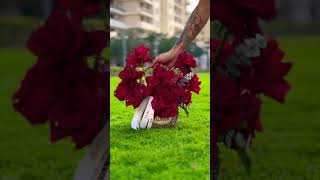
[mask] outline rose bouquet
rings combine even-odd
[[[149,49],[142,45],[134,49],[134,53],[129,53],[127,57],[127,63],[123,70],[119,74],[121,81],[113,94],[121,101],[125,101],[127,106],[131,106],[137,109],[144,109],[142,114],[146,112],[148,108],[148,103],[151,110],[151,119],[143,125],[132,127],[135,128],[143,128],[156,126],[154,122],[158,119],[176,119],[178,115],[178,109],[179,107],[183,109],[188,113],[188,107],[192,101],[192,92],[196,93],[200,92],[200,83],[198,76],[191,69],[196,67],[196,62],[192,55],[191,55],[186,52],[181,53],[177,58],[177,61],[175,65],[172,69],[168,69],[160,65],[157,65],[147,70],[142,69],[144,64],[152,61],[152,58],[148,54]]]
[[[245,166],[250,170],[250,159],[245,150],[250,147],[255,134],[263,130],[260,118],[260,110],[262,102],[261,96],[265,95],[283,104],[286,95],[291,86],[285,81],[284,76],[290,71],[291,67],[290,63],[283,62],[284,52],[280,49],[276,40],[266,37],[263,33],[259,24],[259,20],[269,21],[274,17],[276,13],[274,0],[245,0],[241,1],[231,0],[216,0],[213,4],[212,16],[214,20],[212,24],[213,33],[211,41],[212,59],[212,81],[211,85],[212,95],[213,126],[213,143],[219,142],[224,144],[228,147],[234,149],[239,155]],[[217,157],[216,161],[213,172],[217,172]],[[218,150],[219,149],[215,148],[213,154],[215,158]],[[213,176],[217,177],[217,173]]]
[[[88,15],[100,13],[104,5],[99,1],[69,0],[54,0],[55,8],[46,20],[44,24],[32,33],[27,43],[27,47],[37,58],[35,64],[28,70],[17,91],[13,96],[13,105],[16,111],[22,114],[30,123],[35,124],[49,123],[51,131],[51,141],[54,142],[67,137],[71,137],[77,148],[81,148],[91,143],[106,123],[104,118],[109,111],[108,95],[109,87],[109,81],[106,60],[102,58],[101,53],[108,43],[108,33],[103,30],[87,30],[83,25],[83,19]],[[94,59],[94,67],[90,66],[89,59]]]

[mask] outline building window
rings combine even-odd
[[[152,9],[152,5],[142,2],[140,2],[140,7],[143,8],[148,9]]]
[[[142,22],[146,22],[152,24],[153,22],[152,18],[145,16],[140,16],[140,18]]]
[[[182,13],[181,9],[175,6],[175,13],[179,15],[183,14]]]
[[[174,20],[175,18],[175,22],[182,23],[182,19],[180,17],[176,16],[175,16]]]

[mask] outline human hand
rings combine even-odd
[[[155,59],[148,67],[149,68],[150,68],[156,65],[157,64],[161,64],[167,67],[168,68],[172,68],[175,64],[177,60],[177,57],[179,53],[178,50],[174,49],[173,49],[169,50],[169,51],[158,55]]]

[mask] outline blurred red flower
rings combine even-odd
[[[214,60],[218,60],[218,62],[214,62],[216,66],[220,66],[224,64],[227,58],[233,53],[234,53],[234,49],[232,45],[230,43],[226,42],[225,42],[220,50],[219,54],[219,58]],[[214,39],[210,41],[210,45],[211,57],[215,56],[218,50],[218,47],[221,45],[222,41],[217,39]]]
[[[143,64],[147,62],[151,62],[152,60],[152,59],[148,54],[148,53],[150,50],[151,49],[144,46],[145,45],[141,45],[136,48],[135,47],[134,53],[129,53],[127,59],[127,63],[130,65],[138,66],[142,66]]]
[[[254,94],[246,93],[242,92],[236,82],[231,79],[225,77],[218,74],[214,74],[212,84],[215,90],[212,95],[212,102],[215,115],[216,128],[217,134],[222,134],[227,132],[232,129],[241,131],[247,135],[254,135],[255,131],[261,131],[262,129],[259,117],[260,113],[260,106],[261,102],[259,98]]]
[[[49,119],[52,129],[51,137],[52,141],[56,141],[67,136],[71,136],[77,147],[80,148],[90,143],[99,131],[100,122],[105,111],[105,107],[107,99],[106,94],[101,86],[101,75],[97,72],[83,64],[74,64],[70,64],[71,68],[67,68],[64,79],[62,79],[62,87],[51,108],[48,114]],[[102,83],[108,83],[107,81]]]
[[[105,72],[101,73],[89,68],[86,60],[88,56],[94,56],[101,53],[107,44],[107,33],[103,31],[88,31],[84,30],[78,20],[67,16],[64,12],[54,11],[48,18],[45,24],[32,34],[28,42],[28,46],[29,50],[38,57],[36,64],[32,66],[26,75],[19,88],[13,97],[14,108],[27,118],[32,124],[43,123],[49,120],[51,125],[51,139],[55,141],[67,136],[71,136],[77,147],[80,148],[90,143],[95,136],[99,131],[99,124],[102,119],[102,115],[106,110],[106,99],[108,95],[108,84]],[[107,83],[102,85],[101,83]]]
[[[246,38],[254,35],[257,33],[262,33],[258,23],[258,18],[264,20],[270,20],[276,15],[275,0],[245,0],[241,1],[237,0],[216,0],[212,7],[211,16],[215,19],[219,21],[223,24],[228,27],[228,29],[232,32],[235,37],[236,41],[240,41]]]
[[[61,88],[61,84],[60,80],[63,78],[62,69],[58,68],[54,69],[49,67],[43,66],[38,63],[31,67],[27,72],[24,78],[21,83],[19,88],[13,97],[13,104],[14,108],[24,116],[30,123],[34,124],[45,123],[48,119],[48,113],[54,101],[58,94],[57,90]]]
[[[274,40],[270,39],[268,42],[267,48],[263,49],[262,54],[259,58],[254,59],[254,64],[252,68],[248,69],[242,73],[241,78],[241,83],[242,87],[250,90],[255,93],[262,93],[278,101],[279,102],[283,103],[286,95],[290,88],[290,86],[284,78],[290,70],[293,64],[289,63],[282,62],[284,58],[284,53],[279,47],[278,43]]]
[[[108,38],[108,34],[104,31],[88,31],[84,30],[78,22],[74,18],[69,18],[66,14],[61,12],[55,11],[48,18],[45,24],[38,29],[37,31],[33,32],[30,38],[27,43],[28,49],[34,54],[39,57],[40,63],[44,62],[46,64],[58,64],[62,62],[70,61],[74,59],[79,60],[83,59],[83,57],[91,56],[96,54],[100,54],[103,49],[107,46]]]
[[[88,15],[95,14],[101,11],[103,7],[103,1],[99,0],[55,0],[56,3],[59,8],[61,8],[65,10],[69,10],[84,16]]]

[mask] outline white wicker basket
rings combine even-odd
[[[165,118],[155,117],[152,125],[152,128],[156,128],[169,127],[174,127],[176,124],[178,120],[178,114],[177,116],[168,118]]]

